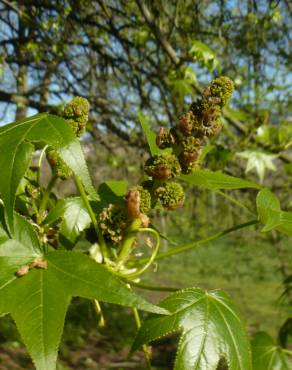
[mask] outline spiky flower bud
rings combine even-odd
[[[180,143],[181,151],[179,155],[179,160],[182,170],[182,174],[186,174],[190,173],[192,169],[193,169],[197,162],[201,153],[201,140],[192,136],[191,136],[184,138]]]
[[[201,140],[195,137],[191,136],[183,139],[180,143],[181,146],[183,151],[188,152],[197,152],[201,149],[202,145],[201,144]]]
[[[67,121],[68,123],[72,128],[75,134],[79,137],[85,132],[86,124],[88,120],[89,109],[90,109],[89,103],[86,98],[79,97],[75,97],[66,105],[64,109],[63,116]]]
[[[221,107],[226,106],[232,95],[234,89],[234,85],[233,81],[229,78],[225,76],[222,76],[212,81],[208,88],[209,92],[210,90],[211,99],[214,98],[220,99],[221,101],[217,103],[213,102]]]
[[[172,129],[161,127],[158,134],[156,138],[156,143],[159,148],[163,149],[169,147],[170,147],[175,144],[176,140],[175,135]]]
[[[162,205],[165,209],[170,210],[174,210],[177,208],[182,206],[184,202],[185,196],[184,190],[180,184],[173,182],[169,182],[161,186],[156,189],[156,194]]]
[[[101,213],[100,213],[98,222],[101,231],[103,235],[106,240],[112,242],[112,244],[116,246],[122,241],[125,231],[127,227],[127,217],[126,213],[123,208],[117,205],[110,204],[106,209],[105,207]]]
[[[176,157],[176,156],[171,154],[165,153],[166,154],[156,155],[150,158],[146,162],[145,167],[145,171],[148,175],[153,177],[155,179],[162,181],[179,176],[181,172],[181,168],[179,162]]]
[[[182,169],[182,173],[185,174],[189,174],[195,167],[199,167],[199,159],[201,152],[201,150],[197,152],[182,152],[179,157],[179,159]]]
[[[191,136],[193,132],[194,127],[194,123],[195,125],[197,121],[197,118],[195,114],[191,111],[190,111],[186,113],[180,118],[180,120],[178,126],[178,130],[185,136]]]
[[[193,103],[191,107],[192,113],[196,112],[196,115],[198,118],[196,122],[194,122],[193,129],[194,136],[201,139],[215,135],[221,130],[222,126],[220,118],[221,114],[221,108],[216,105],[209,107],[210,108],[204,108],[205,104],[203,104],[201,100],[200,102]],[[209,103],[207,103],[207,107]]]
[[[151,196],[149,191],[141,186],[138,185],[130,189],[126,197],[128,211],[128,215],[133,214],[138,214],[138,215],[134,217],[139,217],[141,213],[142,214],[146,214],[150,211],[151,207]],[[137,192],[139,196],[137,198]],[[132,211],[134,207],[134,212],[132,212]],[[136,199],[136,203],[135,205],[135,201]],[[138,208],[138,213],[137,211]]]
[[[63,180],[67,180],[71,175],[72,177],[72,171],[62,159],[58,153],[58,152],[53,149],[48,148],[46,152],[46,157],[51,167],[53,174],[54,174]]]

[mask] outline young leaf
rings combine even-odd
[[[238,156],[242,158],[247,159],[246,171],[245,172],[247,173],[253,170],[255,170],[259,177],[261,185],[262,184],[264,179],[266,170],[276,171],[276,168],[273,162],[274,159],[277,158],[277,155],[264,153],[263,152],[255,151],[245,151],[243,152],[237,153],[237,157]]]
[[[193,56],[194,60],[194,61],[198,61],[203,63],[210,71],[212,71],[218,67],[220,66],[219,61],[216,55],[206,44],[200,41],[194,40],[191,48],[189,52]]]
[[[142,128],[148,143],[151,155],[153,156],[161,153],[161,150],[157,147],[156,142],[156,136],[154,132],[152,132],[145,119],[145,118],[142,113],[139,112],[138,114],[138,118],[140,122]]]
[[[45,224],[50,224],[58,220],[58,219],[62,219],[60,226],[60,232],[70,243],[74,244],[82,231],[89,227],[91,223],[91,219],[86,209],[83,201],[81,197],[72,197],[74,198],[63,199],[58,202],[53,210],[52,210],[44,221]]]
[[[190,288],[185,290],[174,293],[161,302],[160,306],[170,311],[172,315],[161,317],[153,317],[143,323],[141,328],[138,333],[132,348],[132,352],[136,350],[144,344],[166,335],[169,333],[177,331],[181,333],[174,369],[175,370],[184,370],[215,369],[221,359],[224,358],[228,365],[228,370],[251,370],[251,361],[249,341],[243,324],[236,309],[227,294],[221,291],[206,292],[200,289]]]
[[[108,205],[110,203],[116,204],[119,203],[123,203],[124,201],[124,196],[126,195],[128,183],[126,181],[122,180],[123,181],[107,181],[101,184],[98,189],[98,193],[102,202],[104,205]]]
[[[278,226],[275,228],[279,231],[287,235],[292,236],[292,212],[284,212],[283,210],[280,214],[280,222]]]
[[[256,201],[257,205],[257,209],[260,221],[265,225],[261,232],[267,232],[273,229],[275,229],[283,233],[292,236],[292,212],[286,212],[281,210],[279,199],[278,200],[277,196],[268,189],[263,189],[258,193]]]
[[[231,189],[252,188],[259,188],[259,186],[252,182],[238,178],[219,172],[213,172],[209,170],[205,170],[197,169],[192,172],[191,174],[187,175],[181,175],[180,179],[190,184],[200,187],[213,190],[226,189]]]
[[[5,206],[7,225],[11,232],[13,231],[13,210],[16,191],[30,163],[33,151],[33,147],[32,142],[42,142],[47,144],[57,150],[62,158],[72,170],[81,180],[89,193],[94,197],[97,197],[92,184],[80,144],[68,124],[62,119],[56,116],[45,114],[39,114],[32,117],[1,127],[0,132],[0,146],[1,150],[0,165],[1,178],[0,185],[0,193]]]
[[[55,370],[57,354],[59,344],[63,328],[65,316],[71,298],[76,296],[103,301],[130,307],[136,307],[146,311],[164,314],[168,313],[165,309],[152,305],[131,291],[123,282],[104,267],[87,256],[80,253],[64,251],[55,251],[42,256],[28,240],[31,231],[29,223],[24,218],[23,229],[26,235],[23,240],[10,239],[5,241],[0,246],[0,316],[7,313],[11,314],[34,362],[37,370]],[[16,273],[21,267],[29,265],[36,258],[43,258],[47,264],[47,268],[32,268],[23,276],[18,278]]]
[[[152,156],[161,154],[166,152],[170,152],[171,151],[169,148],[165,149],[161,149],[157,146],[156,141],[156,135],[150,128],[145,119],[145,118],[142,113],[139,112],[138,114],[138,118],[139,120],[144,133]]]
[[[277,370],[275,369],[284,370],[292,370],[292,365],[282,348],[276,345],[273,340],[266,332],[261,332],[256,334],[256,335],[252,342],[252,349],[253,369],[258,370]]]

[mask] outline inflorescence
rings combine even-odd
[[[149,179],[130,189],[126,195],[124,204],[111,204],[100,213],[97,221],[105,240],[115,247],[119,247],[131,223],[135,220],[140,220],[142,226],[147,227],[149,223],[148,213],[154,208],[161,207],[166,210],[174,210],[183,205],[185,198],[184,188],[174,180],[182,174],[190,174],[194,168],[199,167],[202,148],[207,139],[219,133],[222,127],[221,118],[222,109],[228,103],[233,91],[233,82],[227,77],[219,77],[211,82],[204,90],[199,99],[191,105],[189,110],[180,119],[177,125],[173,128],[160,128],[156,138],[156,143],[161,153],[150,157],[145,163],[144,170]],[[78,138],[85,132],[90,107],[88,101],[81,97],[76,97],[64,107],[63,117]],[[64,180],[69,178],[73,173],[55,150],[49,147],[46,151],[47,159],[55,176]]]
[[[73,130],[74,134],[78,137],[85,133],[86,125],[88,121],[89,110],[90,108],[89,102],[85,98],[81,97],[75,97],[66,105],[64,109],[63,116],[67,123]],[[63,180],[65,180],[72,176],[72,171],[62,159],[57,152],[57,151],[49,147],[46,152],[46,156],[49,163],[54,174],[55,175]]]
[[[99,217],[99,224],[104,237],[114,246],[118,246],[123,239],[128,227],[133,220],[140,218],[143,226],[147,226],[149,222],[148,215],[152,208],[161,207],[167,210],[174,210],[183,205],[185,198],[185,192],[181,185],[173,180],[183,174],[190,174],[192,170],[200,165],[200,158],[203,146],[207,139],[219,133],[222,128],[221,118],[222,110],[227,104],[231,97],[234,87],[233,82],[227,77],[223,76],[214,80],[204,90],[200,98],[190,106],[189,111],[183,114],[175,128],[160,128],[156,141],[158,148],[162,150],[160,154],[152,156],[145,162],[144,171],[150,177],[141,184],[129,190],[125,198],[125,206],[117,205],[111,205],[103,210]]]

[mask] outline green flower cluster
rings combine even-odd
[[[151,196],[149,191],[142,186],[138,185],[130,189],[129,193],[127,194],[130,194],[134,192],[138,192],[139,194],[139,212],[142,214],[148,214],[151,209]]]
[[[49,148],[46,151],[46,157],[51,167],[53,174],[60,178],[60,179],[65,180],[69,179],[72,175],[72,171],[71,170],[63,160],[60,156],[56,150]]]
[[[63,117],[73,130],[76,136],[79,137],[85,132],[86,124],[88,120],[89,108],[90,110],[89,102],[85,98],[79,97],[75,97],[64,107]],[[46,156],[49,163],[54,174],[55,175],[63,180],[68,179],[72,174],[71,170],[62,159],[57,152],[51,148],[48,148],[46,152]]]
[[[183,205],[185,197],[185,194],[183,189],[181,185],[175,182],[168,182],[156,188],[156,194],[162,205],[165,209],[170,210],[174,210],[179,207]]]
[[[64,109],[63,116],[72,128],[77,137],[81,136],[85,133],[86,125],[88,121],[88,116],[90,107],[89,103],[86,98],[79,97],[75,97],[66,105]]]
[[[151,177],[160,181],[164,181],[179,176],[181,172],[181,168],[178,160],[176,156],[171,154],[165,153],[167,154],[157,155],[149,158],[146,162],[144,169],[147,175],[151,176]]]

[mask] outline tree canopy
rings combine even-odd
[[[203,84],[220,74],[226,74],[235,81],[237,92],[232,103],[237,112],[225,112],[226,119],[238,132],[245,133],[248,119],[254,121],[266,109],[277,124],[287,117],[289,104],[289,87],[292,77],[287,77],[291,68],[291,26],[292,8],[289,0],[277,1],[171,0],[166,3],[162,1],[124,0],[84,0],[80,1],[60,0],[22,0],[17,2],[2,1],[0,6],[1,56],[1,71],[0,96],[2,117],[21,118],[27,115],[28,110],[56,112],[62,103],[75,95],[86,97],[90,102],[92,108],[91,113],[92,135],[99,138],[102,133],[108,131],[133,144],[140,143],[137,121],[137,112],[142,111],[154,126],[174,125],[178,117],[201,89]]]

